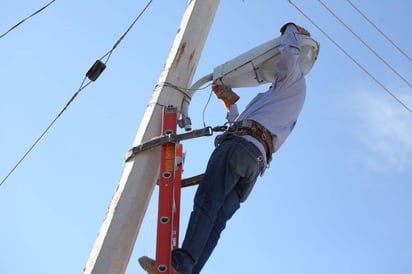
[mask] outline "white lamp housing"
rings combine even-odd
[[[260,45],[217,67],[213,71],[213,73],[203,77],[194,84],[186,93],[190,99],[200,87],[210,81],[233,88],[250,87],[257,86],[262,84],[275,82],[277,75],[276,66],[276,62],[280,57],[280,36]],[[317,59],[319,51],[319,43],[310,37],[305,35],[300,35],[299,39],[301,47],[300,56],[301,69],[304,75],[308,74]],[[179,125],[187,130],[191,130],[190,120],[188,114],[188,110],[189,100],[184,100],[181,109],[183,119]]]
[[[213,72],[213,82],[216,83],[218,81],[226,86],[233,88],[248,87],[258,86],[262,84],[275,82],[277,74],[275,63],[280,57],[280,53],[279,49],[280,43],[280,37],[271,40],[254,48],[235,58],[215,68]],[[305,75],[309,72],[317,58],[319,49],[319,45],[316,41],[305,35],[299,35],[301,46],[301,67],[302,71]]]

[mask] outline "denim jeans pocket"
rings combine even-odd
[[[241,202],[245,201],[252,189],[260,173],[260,164],[258,159],[260,155],[254,149],[254,145],[246,141],[243,141],[237,144],[230,158],[230,167],[233,173],[239,176],[239,180],[236,186],[236,189],[240,197]]]

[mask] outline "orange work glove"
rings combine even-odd
[[[240,98],[232,89],[223,85],[213,85],[212,88],[213,91],[217,97],[219,99],[222,101],[227,111],[228,110],[229,111],[231,105],[237,102]]]

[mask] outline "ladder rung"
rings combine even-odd
[[[186,187],[193,186],[199,184],[202,179],[204,175],[204,173],[201,174],[187,178],[182,180],[182,184],[181,187]]]

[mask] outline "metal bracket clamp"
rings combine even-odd
[[[177,143],[184,140],[191,139],[199,137],[208,136],[213,136],[213,131],[212,127],[206,127],[204,128],[181,134],[170,134],[163,136],[156,137],[150,140],[132,148],[126,153],[125,162],[127,162],[134,158],[138,153],[149,150],[168,143]]]

